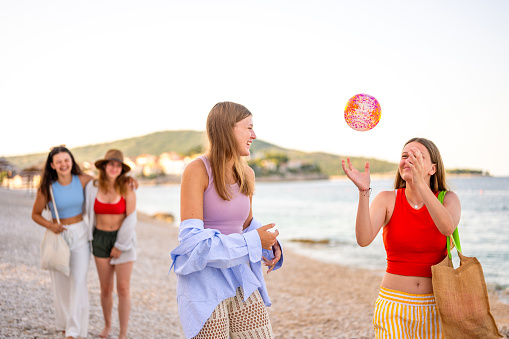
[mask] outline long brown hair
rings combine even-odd
[[[223,200],[230,200],[232,195],[227,185],[226,180],[227,162],[233,159],[233,170],[234,178],[240,188],[240,192],[250,197],[254,192],[254,180],[246,172],[245,166],[247,166],[246,160],[239,155],[233,130],[235,123],[253,115],[250,111],[242,105],[231,102],[219,102],[213,107],[208,116],[206,126],[208,141],[209,141],[208,150],[216,192]]]
[[[445,190],[449,190],[448,186],[446,182],[446,173],[440,153],[437,147],[433,142],[429,140],[424,138],[413,138],[406,142],[403,148],[408,144],[412,142],[417,142],[423,145],[428,151],[430,155],[431,164],[435,164],[436,170],[434,174],[430,178],[430,187],[433,192],[441,191]],[[406,187],[406,183],[401,176],[398,169],[395,180],[395,189],[404,188]]]
[[[39,188],[41,192],[46,199],[47,202],[51,201],[49,190],[49,186],[58,179],[58,175],[55,169],[50,166],[53,162],[53,158],[56,154],[63,153],[68,153],[72,161],[71,175],[78,175],[82,174],[81,169],[75,160],[71,152],[64,146],[58,146],[53,148],[52,148],[48,155],[47,159],[45,163]]]
[[[105,170],[105,165],[106,167],[109,161],[104,161],[98,168],[98,178],[94,180],[94,185],[99,187],[100,190],[107,192],[108,190],[108,182]],[[126,178],[126,172],[123,168],[121,174],[115,179],[114,186],[115,191],[122,196],[125,197],[128,191],[128,186]]]

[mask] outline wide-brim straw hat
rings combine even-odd
[[[106,152],[106,153],[103,159],[97,160],[95,163],[96,168],[100,169],[106,162],[111,161],[117,161],[121,163],[123,168],[123,173],[129,172],[132,169],[128,165],[124,163],[124,158],[123,153],[119,150],[115,149],[111,149]]]

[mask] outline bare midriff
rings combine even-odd
[[[388,273],[385,273],[381,285],[385,288],[403,292],[413,294],[428,294],[433,293],[432,280],[431,278],[427,277],[405,276]]]
[[[63,225],[71,225],[79,222],[83,220],[83,218],[82,214],[78,214],[80,215],[72,216],[74,217],[60,219],[60,224]],[[57,220],[55,219],[52,220],[54,221],[52,222],[57,223]]]
[[[109,232],[116,231],[121,227],[122,223],[125,218],[125,214],[97,214],[96,217],[96,228],[100,230]]]

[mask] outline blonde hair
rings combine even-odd
[[[412,142],[417,142],[423,145],[428,151],[430,155],[431,164],[435,164],[436,168],[435,173],[431,176],[430,181],[430,188],[433,192],[444,191],[449,190],[448,186],[446,182],[446,173],[440,153],[436,145],[431,141],[427,139],[423,138],[413,138],[406,142],[403,148],[408,144]],[[406,187],[406,182],[402,178],[398,170],[396,175],[395,182],[395,189],[404,188]]]
[[[254,179],[246,173],[247,161],[239,155],[233,129],[236,123],[252,115],[250,111],[242,105],[231,102],[219,102],[213,107],[209,113],[206,124],[207,137],[209,142],[208,149],[208,153],[217,194],[224,200],[231,200],[232,196],[226,181],[227,162],[233,159],[233,170],[234,178],[240,189],[240,192],[248,196],[254,195]]]

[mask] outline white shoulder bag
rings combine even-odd
[[[70,274],[70,267],[69,263],[70,259],[70,250],[68,245],[61,234],[56,234],[49,229],[47,229],[41,243],[41,268],[49,270],[55,270],[60,272],[67,276]],[[54,208],[57,221],[60,225],[60,221],[55,201],[51,184],[49,185],[50,193]]]

